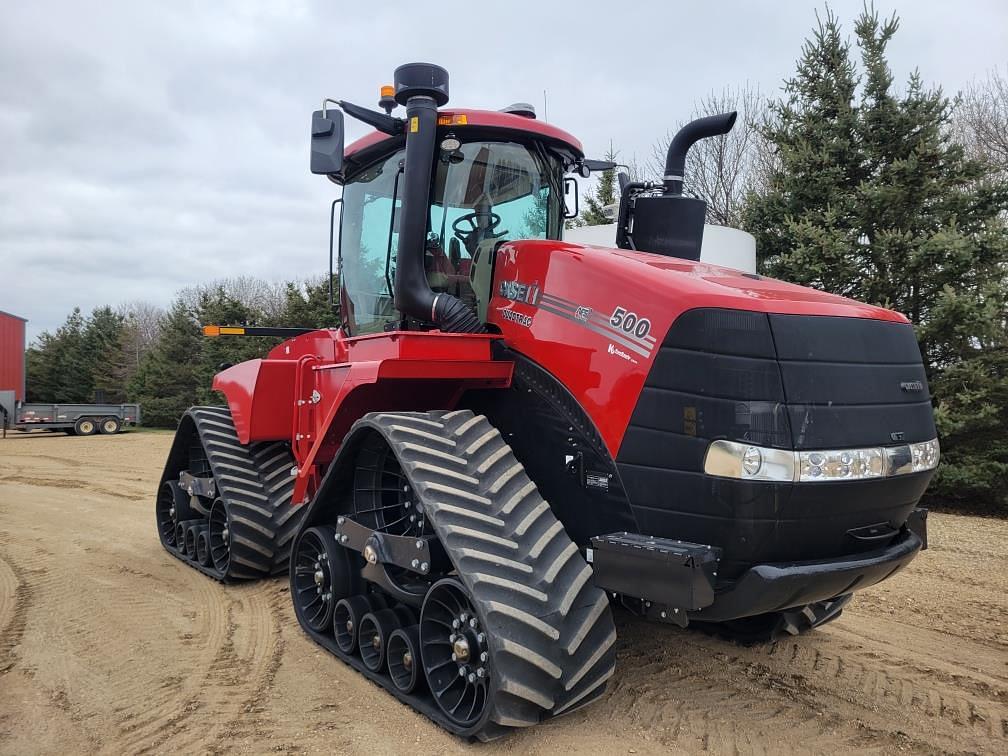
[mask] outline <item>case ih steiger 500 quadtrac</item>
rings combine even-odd
[[[454,733],[486,739],[573,710],[599,697],[615,666],[612,603],[656,621],[701,626],[751,641],[811,628],[837,617],[853,592],[885,579],[907,564],[925,544],[925,511],[916,508],[939,458],[924,370],[911,324],[897,313],[797,286],[698,262],[705,207],[681,193],[685,153],[696,140],[728,132],[735,114],[693,121],[672,140],[664,183],[623,183],[615,250],[562,242],[567,174],[610,166],[585,159],[579,141],[521,107],[499,112],[447,109],[448,74],[436,65],[410,64],[395,70],[395,86],[383,90],[384,113],[331,99],[312,119],[312,170],[342,186],[338,237],[341,328],[297,333],[260,358],[224,369],[214,380],[228,408],[195,407],[183,418],[165,470],[157,504],[157,524],[166,549],[223,581],[264,576],[288,568],[295,614],[308,635],[350,666]],[[344,149],[343,112],[376,129]]]

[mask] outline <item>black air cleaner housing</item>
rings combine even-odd
[[[398,66],[394,72],[395,101],[404,106],[411,97],[420,96],[432,97],[439,108],[449,101],[449,76],[447,70],[435,64],[421,63],[411,63]]]
[[[706,203],[702,200],[680,195],[662,194],[650,196],[638,196],[633,201],[632,238],[636,249],[696,261],[700,260],[706,210]]]

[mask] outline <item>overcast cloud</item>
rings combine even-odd
[[[335,187],[307,171],[309,114],[326,95],[373,106],[396,64],[417,60],[437,62],[450,70],[452,104],[497,109],[515,101],[532,101],[542,116],[543,90],[548,90],[548,119],[580,137],[590,155],[601,156],[612,139],[625,158],[650,156],[650,145],[710,90],[749,81],[772,94],[791,73],[817,6],[808,2],[496,2],[450,3],[218,2],[58,2],[6,3],[0,28],[0,308],[29,318],[29,338],[59,325],[71,308],[143,299],[165,306],[180,287],[227,275],[249,274],[279,279],[319,275],[326,269],[327,206]],[[890,49],[898,82],[914,68],[950,93],[1008,59],[1008,4],[1001,0],[950,3],[945,0],[879,3],[880,12],[899,11],[903,24]],[[849,31],[862,0],[831,3]],[[362,134],[363,126],[350,122],[350,137]]]

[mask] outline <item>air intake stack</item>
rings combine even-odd
[[[663,183],[659,186],[641,183],[628,183],[623,188],[617,232],[617,243],[620,247],[656,253],[696,261],[700,259],[706,208],[706,201],[682,195],[687,152],[698,140],[729,133],[738,115],[734,111],[691,121],[679,130],[669,145]]]
[[[436,324],[444,332],[482,332],[483,326],[473,311],[456,297],[446,293],[435,293],[429,286],[424,268],[424,255],[432,164],[434,157],[438,107],[446,104],[449,98],[448,73],[444,68],[431,64],[413,63],[400,66],[394,72],[395,101],[406,108],[406,144],[398,247],[394,286],[395,307],[403,313],[418,320]]]

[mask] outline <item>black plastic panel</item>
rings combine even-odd
[[[931,478],[930,472],[879,480],[795,485],[712,478],[704,474],[622,464],[618,465],[641,532],[718,546],[723,549],[720,577],[733,578],[753,564],[842,557],[874,547],[848,536],[849,530],[886,521],[896,528],[905,523]]]
[[[662,345],[719,354],[777,358],[767,316],[763,313],[747,311],[703,308],[684,312],[673,324]]]
[[[657,354],[648,379],[648,387],[691,392],[698,395],[727,398],[746,397],[751,400],[782,402],[784,397],[780,370],[777,361],[771,358],[760,358],[704,352],[666,346],[662,346]],[[698,384],[697,375],[705,376],[704,382]]]
[[[777,357],[782,360],[807,360],[811,361],[920,364],[921,357],[912,326],[908,324],[859,318],[769,314],[768,318],[776,344]]]
[[[683,392],[661,390],[645,386],[639,398],[631,428],[624,440],[624,447],[639,429],[657,429],[667,432],[708,439],[722,437],[742,439],[765,446],[790,448],[791,440],[786,406],[780,401],[745,401],[741,399],[715,398]]]
[[[937,436],[930,401],[912,404],[874,405],[791,405],[788,409],[796,449],[820,449],[888,445],[901,441],[918,442],[933,439]]]
[[[695,610],[710,606],[715,598],[714,589],[720,550],[704,545],[631,533],[613,533],[592,539],[594,581],[597,586],[607,591],[640,598],[669,606]]]
[[[911,365],[822,363],[810,362],[782,362],[778,365],[788,403],[855,404],[904,404],[916,402],[928,403],[930,398],[927,391],[926,375],[922,364]],[[907,390],[915,382],[920,383],[921,388],[913,391]]]

